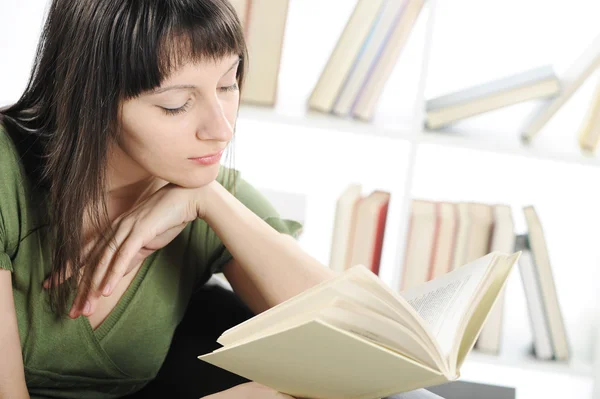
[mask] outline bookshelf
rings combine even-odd
[[[539,381],[551,391],[549,395],[534,394],[522,397],[600,397],[600,338],[596,338],[598,305],[594,284],[600,280],[595,268],[600,262],[592,234],[580,233],[582,224],[598,225],[598,195],[593,183],[600,180],[600,157],[581,154],[573,137],[598,73],[579,91],[561,115],[528,146],[519,141],[516,124],[529,110],[527,103],[457,124],[451,131],[433,132],[422,129],[423,99],[556,59],[560,72],[597,33],[597,17],[600,6],[596,0],[573,0],[568,7],[539,0],[483,2],[475,0],[455,0],[451,2],[428,0],[382,96],[374,122],[367,123],[306,111],[306,101],[356,1],[343,0],[291,0],[281,65],[277,105],[273,108],[244,105],[240,109],[234,161],[244,177],[257,186],[284,192],[305,194],[307,200],[289,213],[306,215],[305,231],[300,241],[305,249],[324,263],[328,262],[335,200],[347,183],[361,181],[366,191],[381,187],[392,193],[381,267],[381,278],[394,288],[400,277],[410,199],[418,195],[439,199],[479,199],[492,202],[503,200],[516,207],[530,200],[540,207],[549,238],[553,268],[560,273],[559,296],[564,313],[570,315],[568,327],[570,341],[576,345],[576,357],[568,364],[538,361],[528,356],[524,344],[532,340],[517,273],[509,283],[511,303],[506,306],[514,324],[524,329],[510,329],[501,357],[472,352],[463,368],[463,378],[484,382],[512,384],[529,393]],[[0,19],[8,28],[1,48],[10,49],[11,63],[2,64],[0,106],[12,102],[24,87],[39,31],[46,0],[31,0],[26,16],[0,12]],[[470,162],[478,166],[502,184],[494,192],[475,175],[467,174]],[[470,27],[459,30],[450,10],[462,10]],[[561,190],[571,192],[563,204],[546,200],[559,196]],[[504,29],[495,39],[480,33],[488,29]],[[454,45],[435,47],[438,36],[453,36],[445,41]],[[581,41],[565,40],[565,30]],[[510,173],[500,169],[504,164],[515,166]],[[483,186],[467,193],[475,181]],[[581,242],[570,236],[591,236]],[[587,276],[580,288],[576,277]],[[511,18],[511,29],[506,29],[507,17]],[[24,40],[14,41],[15,32]],[[571,202],[577,212],[572,215]]]
[[[439,24],[448,29],[452,21],[444,21],[449,5],[435,0],[428,0],[383,95],[374,121],[367,123],[306,110],[306,101],[355,2],[291,1],[281,66],[277,104],[272,109],[243,104],[240,109],[236,145],[236,164],[250,181],[284,191],[303,192],[307,195],[305,232],[300,240],[302,246],[323,263],[328,263],[336,198],[350,182],[361,182],[366,192],[380,187],[392,193],[379,276],[394,289],[400,279],[411,199],[415,197],[454,200],[483,200],[491,203],[506,202],[516,208],[531,203],[540,207],[552,222],[545,223],[551,245],[559,248],[563,241],[580,253],[571,261],[567,249],[551,254],[563,312],[570,315],[567,325],[570,341],[575,343],[574,359],[568,363],[538,361],[528,353],[531,334],[519,275],[514,272],[509,283],[513,300],[505,306],[521,329],[508,329],[502,355],[495,356],[472,352],[463,368],[463,378],[481,382],[507,384],[517,387],[518,398],[526,398],[538,382],[547,386],[549,398],[575,392],[582,397],[592,397],[592,392],[600,392],[600,356],[590,354],[599,343],[593,338],[597,320],[585,320],[598,309],[593,283],[598,281],[599,274],[591,269],[600,259],[589,250],[595,246],[589,238],[578,243],[571,236],[582,220],[600,222],[594,212],[599,197],[591,187],[600,177],[600,157],[583,154],[578,148],[575,136],[598,73],[579,90],[560,115],[531,143],[525,144],[519,139],[518,124],[531,108],[531,104],[522,104],[472,118],[444,131],[429,131],[422,126],[425,99],[439,93],[427,93],[430,80],[436,82],[439,91],[448,91],[466,86],[468,82],[458,80],[432,75],[432,66],[466,51],[452,48],[431,53],[435,43],[435,27]],[[510,71],[501,71],[493,59],[482,62],[473,79],[483,80],[534,66],[541,61],[551,63],[555,45],[542,31],[533,34],[541,55],[536,58],[525,52],[517,52],[522,62],[508,62]],[[490,183],[461,199],[461,189],[469,188],[480,177],[468,174],[469,162],[453,162],[453,158],[486,163],[482,169],[499,182],[499,188],[486,193]],[[574,193],[567,198],[575,204],[578,196],[585,199],[574,214],[578,221],[569,222],[567,204],[546,200],[557,195],[561,186]],[[578,281],[563,267],[571,262],[575,271],[590,276],[580,290],[585,294],[575,299],[572,295],[578,292]],[[483,37],[469,42],[464,38],[466,44],[488,55],[503,42],[497,40],[484,49],[480,47]],[[564,63],[573,58],[587,43],[572,46],[562,41]],[[493,11],[472,1],[461,0],[454,7],[473,8],[489,17]],[[325,30],[306,31],[302,24],[310,14],[313,26],[328,26],[329,35],[321,35]],[[588,23],[578,27],[579,38],[594,37]],[[455,172],[436,175],[435,161],[441,159],[439,168]],[[448,70],[454,72],[463,67],[462,62],[450,62]],[[597,7],[591,2],[581,1],[580,6]],[[581,16],[585,11],[573,11],[568,16]],[[394,93],[393,87],[402,87],[402,94]],[[519,16],[519,23],[526,25],[525,16]],[[520,7],[513,0],[507,7]],[[476,22],[477,27],[483,29],[482,21]],[[513,166],[503,172],[504,164]],[[458,173],[465,173],[462,183]],[[516,223],[522,230],[523,220]]]

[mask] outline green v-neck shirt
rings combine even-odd
[[[199,219],[191,223],[167,246],[149,256],[114,309],[95,331],[86,317],[58,319],[49,309],[47,292],[42,287],[42,282],[51,270],[51,250],[47,237],[47,227],[41,224],[39,200],[44,194],[36,190],[28,177],[12,140],[0,125],[0,268],[12,271],[12,284],[27,385],[31,398],[117,398],[137,391],[155,377],[168,351],[173,334],[184,313],[192,292],[207,281],[213,273],[219,272],[231,256],[215,233],[204,221]],[[236,174],[234,195],[251,210],[280,232],[297,237],[302,227],[300,223],[282,218],[260,192],[240,177],[238,171],[232,171]],[[226,188],[230,169],[221,167],[218,179]]]

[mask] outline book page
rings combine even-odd
[[[462,317],[466,314],[480,285],[487,275],[494,258],[494,254],[487,255],[417,287],[409,289],[400,293],[419,314],[425,321],[430,328],[430,332],[436,339],[444,355],[449,355],[453,347]]]
[[[448,382],[449,378],[406,357],[374,344],[354,334],[350,334],[325,322],[315,320],[295,326],[281,332],[238,345],[218,349],[211,353],[199,356],[199,359],[297,398],[343,398],[366,399],[380,398],[400,392],[406,392],[426,386],[433,386]]]
[[[280,322],[298,315],[320,309],[328,304],[331,299],[336,297],[352,299],[360,303],[362,307],[395,321],[402,325],[423,339],[425,346],[431,350],[435,350],[425,332],[424,327],[419,325],[416,319],[419,315],[408,305],[398,305],[398,300],[405,302],[403,298],[398,294],[399,299],[389,298],[385,293],[385,288],[376,276],[364,266],[357,265],[334,278],[309,289],[302,293],[224,332],[217,341],[220,345],[231,345],[235,342],[257,334]]]
[[[428,367],[437,372],[446,372],[446,367],[445,363],[436,352],[428,350],[418,335],[412,332],[401,324],[370,310],[365,309],[361,304],[349,298],[336,297],[323,307],[310,312],[306,312],[284,320],[242,340],[235,341],[234,345],[239,345],[271,335],[313,320],[321,320],[340,329],[359,336],[379,346],[392,350]]]

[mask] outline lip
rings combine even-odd
[[[219,162],[224,151],[224,149],[216,153],[201,157],[195,158],[188,158],[192,161],[199,164],[204,165],[211,165]]]

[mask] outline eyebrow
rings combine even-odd
[[[194,85],[172,85],[174,86],[170,86],[158,88],[152,91],[152,94],[157,94],[165,92],[171,90],[190,89],[193,89],[198,88]],[[231,66],[223,75],[224,76],[232,70],[241,60],[240,56]]]

